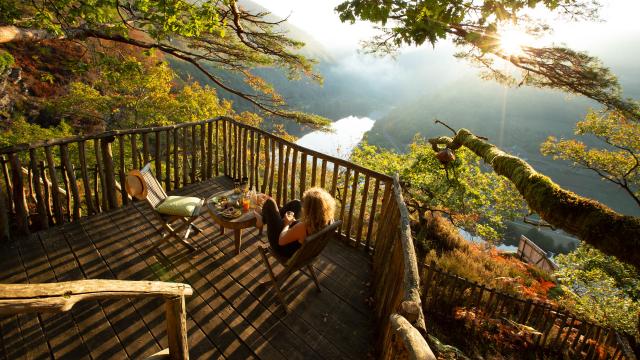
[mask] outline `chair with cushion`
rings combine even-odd
[[[205,200],[196,197],[178,196],[168,196],[158,181],[151,172],[150,168],[150,164],[146,164],[141,170],[132,170],[127,174],[125,186],[127,193],[133,197],[140,200],[146,200],[160,219],[164,229],[168,232],[162,236],[163,240],[174,237],[192,251],[196,248],[187,241],[193,230],[198,232],[202,231],[192,223],[199,217]],[[181,222],[175,229],[172,225],[176,220]],[[179,233],[185,229],[184,235],[180,237]]]
[[[265,244],[259,246],[260,253],[263,261],[268,270],[271,281],[277,296],[284,308],[285,312],[288,312],[288,307],[283,294],[284,284],[289,277],[298,270],[312,279],[316,286],[318,291],[322,291],[312,265],[315,260],[335,234],[336,230],[340,228],[342,221],[338,220],[326,226],[318,232],[307,237],[301,247],[289,258],[280,255],[273,251],[269,245]],[[276,276],[268,259],[269,253],[285,268]],[[302,270],[305,267],[309,274]]]

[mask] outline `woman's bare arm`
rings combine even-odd
[[[282,246],[293,242],[298,241],[302,243],[306,234],[306,228],[304,223],[300,222],[293,226],[294,227],[285,226],[280,234],[278,243]]]

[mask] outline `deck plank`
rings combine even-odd
[[[55,358],[66,359],[90,359],[90,352],[85,343],[83,342],[74,319],[70,312],[64,313],[43,313],[40,315],[44,328],[44,332],[49,344],[52,353]],[[37,234],[32,234],[30,237],[21,239],[17,242],[22,259],[29,279],[29,283],[44,283],[56,281],[55,274],[49,262],[45,251],[40,242],[39,236],[51,234],[58,230],[53,229]]]
[[[174,239],[163,243],[157,230],[160,224],[146,203],[137,202],[138,209],[130,206],[84,218],[79,221],[33,235],[14,245],[16,257],[5,251],[0,254],[0,282],[46,282],[87,278],[176,281],[190,283],[195,293],[187,299],[188,325],[191,358],[331,359],[340,358],[362,359],[371,357],[374,323],[373,316],[365,302],[369,294],[370,259],[363,250],[353,248],[337,240],[331,241],[314,265],[323,291],[318,294],[312,281],[300,273],[293,276],[285,292],[291,312],[286,315],[270,287],[263,284],[270,279],[258,253],[258,245],[267,243],[265,236],[259,236],[256,229],[245,230],[241,253],[236,256],[231,231],[222,236],[207,214],[195,221],[204,232],[191,237],[198,250],[192,253]],[[148,299],[111,300],[82,303],[69,313],[6,317],[0,318],[0,358],[25,358],[30,350],[25,335],[34,333],[39,342],[39,352],[59,358],[142,358],[167,347],[163,298]],[[231,187],[232,183],[227,178],[222,177],[180,188],[173,193],[205,197]],[[162,242],[156,250],[149,251],[157,242]],[[7,248],[10,244],[3,244],[0,250]]]
[[[133,238],[132,241],[140,241],[133,229],[129,231],[122,231],[112,224],[112,219],[104,213],[92,216],[90,220],[80,222],[83,229],[100,255],[105,261],[117,280],[158,280],[150,268],[143,262],[137,252],[128,245],[126,238]],[[160,348],[164,348],[168,346],[164,319],[163,300],[158,298],[132,300],[132,305],[138,313],[142,314],[144,325]]]
[[[95,359],[104,358],[123,358],[127,356],[122,345],[107,320],[100,304],[96,301],[85,301],[77,304],[70,311],[78,328],[79,333],[84,343],[89,349],[91,358]],[[47,234],[41,233],[39,237],[44,248],[47,253],[48,260],[58,282],[66,281],[81,280],[85,278],[75,257],[73,252],[68,245],[62,230],[68,224],[54,229]]]
[[[107,318],[124,349],[130,358],[142,358],[147,357],[161,350],[159,345],[152,336],[142,317],[135,307],[132,300],[126,299],[122,300],[104,300],[100,302]],[[62,231],[77,259],[86,278],[93,279],[112,279],[116,278],[89,238],[83,227],[80,223],[73,223],[63,227]]]
[[[4,355],[7,359],[13,359],[17,354],[25,353],[27,358],[34,359],[46,359],[50,357],[48,346],[38,318],[38,314],[22,314],[17,316],[5,317],[0,321],[2,329],[2,333],[7,336],[7,340],[3,341]],[[6,266],[14,270],[9,272],[7,278],[3,277],[2,282],[13,283],[25,283],[29,282],[16,245],[2,247],[2,251]]]
[[[108,214],[112,222],[120,231],[124,239],[129,240],[129,246],[135,250],[139,256],[155,274],[156,280],[173,281],[182,281],[181,277],[172,264],[162,263],[154,253],[148,251],[153,245],[147,238],[148,228],[150,225],[146,220],[137,222],[132,227],[130,220],[128,223],[126,219],[134,219],[140,215],[133,207],[116,210]],[[190,349],[190,354],[195,358],[222,358],[224,353],[220,347],[213,343],[203,330],[201,324],[194,322],[190,312],[189,311],[191,303],[195,297],[191,296],[186,299],[188,312],[187,325]],[[227,331],[224,327],[218,327],[216,332],[222,339]],[[205,322],[208,326],[210,322]],[[164,326],[164,315],[163,318],[162,316]],[[204,314],[206,318],[208,314]]]

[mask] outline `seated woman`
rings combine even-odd
[[[279,210],[275,200],[269,198],[265,200],[261,211],[256,209],[257,227],[267,224],[267,236],[272,249],[279,255],[290,257],[300,248],[306,237],[320,230],[325,226],[330,224],[333,220],[335,208],[335,201],[329,193],[322,188],[314,187],[304,192],[302,200],[292,200]]]

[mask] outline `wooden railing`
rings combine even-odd
[[[347,161],[308,149],[227,117],[219,117],[205,121],[150,128],[112,131],[95,135],[51,140],[0,149],[1,180],[0,203],[0,236],[6,239],[12,235],[23,234],[68,222],[76,221],[81,217],[124,206],[131,201],[122,185],[127,172],[150,162],[154,174],[168,191],[221,175],[227,175],[235,179],[246,178],[251,186],[274,197],[280,205],[300,196],[310,186],[324,186],[338,201],[338,218],[344,222],[340,233],[354,244],[371,249],[381,207],[382,194],[390,190],[391,178]]]
[[[387,359],[400,351],[433,356],[423,337],[415,335],[426,332],[418,290],[419,280],[416,260],[409,228],[408,215],[398,182],[390,177],[344,160],[305,148],[259,129],[226,117],[219,117],[211,120],[160,127],[112,131],[95,135],[52,140],[0,149],[0,164],[2,168],[0,183],[0,235],[5,238],[75,221],[85,216],[125,206],[131,201],[122,185],[129,170],[151,163],[152,171],[167,191],[222,175],[237,179],[246,179],[250,187],[270,195],[281,205],[294,198],[301,198],[306,189],[317,185],[326,189],[337,199],[336,219],[343,220],[339,234],[352,245],[373,252],[374,291],[380,338],[379,351]]]
[[[378,331],[377,349],[381,359],[392,359],[402,356],[420,359],[436,359],[425,340],[426,330],[420,295],[420,282],[417,261],[410,228],[408,211],[404,202],[397,174],[392,185],[393,191],[385,192],[381,218],[384,219],[377,233],[374,247],[373,262],[373,294],[375,301],[374,311],[379,323]]]
[[[189,349],[187,335],[187,327],[185,297],[192,295],[192,288],[186,284],[151,281],[93,280],[81,280],[65,282],[40,284],[0,284],[0,315],[9,315],[36,312],[58,312],[71,310],[75,304],[82,301],[108,299],[144,298],[161,296],[165,298],[166,324],[168,343],[168,355],[165,350],[157,355],[167,355],[172,359],[178,359],[185,360],[189,359]]]
[[[484,286],[437,268],[433,262],[429,265],[423,265],[423,306],[425,312],[452,319],[456,309],[463,310],[464,317],[459,319],[462,328],[467,328],[470,334],[479,333],[503,323],[514,328],[514,334],[519,332],[522,341],[528,343],[527,351],[541,350],[558,353],[569,353],[572,358],[599,359],[609,358],[614,359],[636,359],[626,344],[625,336],[615,331],[582,319],[565,311],[554,305],[516,297]]]

